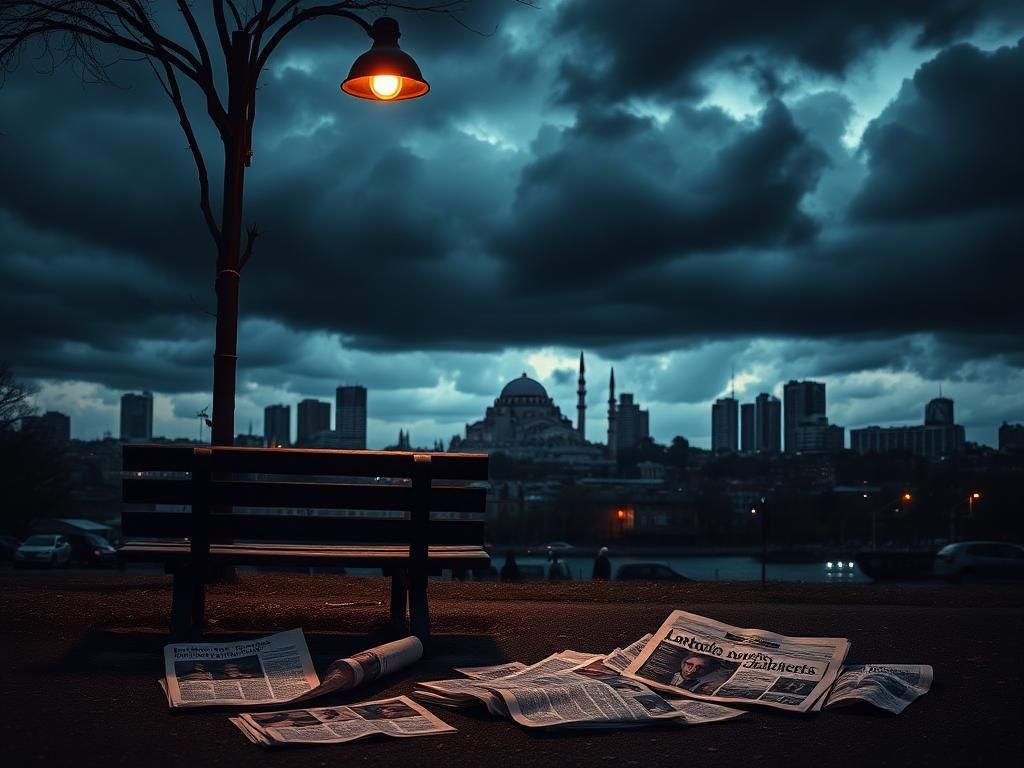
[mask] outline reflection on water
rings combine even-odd
[[[610,558],[614,577],[619,566],[629,563],[657,563],[662,564],[689,578],[700,581],[761,581],[761,563],[758,558],[738,556],[698,557],[653,557],[634,557]],[[841,569],[838,562],[833,562],[833,568],[828,570],[826,562],[816,563],[767,563],[766,578],[771,581],[829,583],[866,583],[872,580],[863,574],[855,563],[843,562]],[[590,580],[593,568],[593,557],[575,557],[570,555],[560,558],[568,565],[573,581]],[[546,557],[517,556],[516,561],[521,567],[526,566],[532,571],[539,567],[546,573]],[[492,564],[499,572],[505,560],[504,555],[494,553],[492,557]]]

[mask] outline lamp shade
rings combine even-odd
[[[382,101],[410,99],[425,95],[429,90],[429,85],[424,79],[414,59],[399,48],[398,41],[400,34],[398,22],[393,18],[384,16],[375,20],[369,33],[374,42],[370,50],[358,57],[353,64],[347,77],[340,86],[345,93],[361,98]]]

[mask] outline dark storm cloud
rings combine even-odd
[[[783,103],[772,101],[764,110],[757,125],[739,132],[696,173],[681,169],[686,153],[654,126],[652,120],[617,112],[582,115],[578,124],[564,133],[562,147],[524,168],[517,193],[514,219],[494,243],[518,285],[530,291],[547,291],[619,277],[628,270],[672,261],[696,252],[744,247],[762,247],[808,240],[817,227],[800,208],[801,199],[814,188],[827,156],[804,138]]]
[[[1024,366],[1024,317],[1016,312],[1024,238],[1019,222],[1021,162],[1021,46],[990,53],[959,45],[936,54],[868,128],[860,156],[842,141],[860,106],[839,77],[887,42],[909,33],[923,46],[948,45],[973,29],[1014,20],[1021,4],[946,2],[739,4],[569,2],[539,11],[503,1],[476,4],[470,25],[496,34],[480,36],[443,19],[402,14],[403,46],[417,57],[433,87],[429,98],[393,106],[352,101],[337,86],[368,40],[349,22],[309,24],[282,46],[261,79],[254,162],[247,175],[246,220],[262,232],[242,280],[239,391],[253,410],[290,392],[330,399],[342,380],[399,393],[386,403],[387,414],[472,420],[523,363],[472,353],[560,345],[617,362],[644,356],[621,387],[682,404],[702,403],[727,386],[729,362],[746,354],[799,375],[842,376],[868,369],[979,381],[987,374],[975,361]],[[212,347],[213,247],[199,214],[195,169],[172,110],[144,64],[118,65],[119,89],[85,86],[67,69],[42,78],[23,66],[0,92],[0,321],[18,331],[0,340],[0,358],[12,357],[29,376],[97,381],[112,387],[192,394],[180,414],[207,405]],[[721,73],[754,85],[760,110],[744,117],[686,101]],[[219,144],[199,103],[194,113],[207,153],[216,207]],[[576,370],[555,367],[551,383],[572,389]],[[421,399],[441,381],[451,401]],[[651,356],[679,352],[666,371]],[[778,345],[759,349],[750,337],[774,337]]]
[[[822,74],[842,76],[851,64],[873,48],[890,42],[896,34],[910,28],[918,30],[918,45],[942,45],[974,31],[981,21],[1019,22],[1024,13],[1020,4],[1006,0],[840,0],[824,3],[817,0],[799,0],[783,3],[752,2],[748,0],[628,4],[571,0],[560,10],[556,31],[580,42],[563,59],[564,98],[571,103],[584,103],[599,99],[615,101],[637,95],[699,96],[704,92],[698,74],[719,57],[754,50],[781,61],[791,61]]]
[[[1024,185],[1020,184],[1024,172],[1024,42],[987,54],[967,44],[949,48],[921,67],[903,87],[898,98],[866,129],[862,145],[869,158],[870,177],[852,205],[852,215],[865,219],[886,219],[953,215],[991,207],[1019,208],[1024,200]]]

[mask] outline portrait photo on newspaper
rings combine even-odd
[[[789,637],[763,630],[739,628],[683,611],[674,611],[622,674],[646,683],[653,688],[678,695],[720,702],[746,703],[804,712],[820,707],[820,701],[835,680],[851,644],[844,638]]]

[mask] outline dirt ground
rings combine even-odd
[[[929,663],[936,669],[933,690],[896,717],[868,709],[835,710],[802,717],[762,709],[739,721],[701,727],[664,726],[631,730],[544,733],[529,731],[478,710],[432,710],[459,730],[456,734],[404,741],[387,740],[271,751],[251,745],[227,720],[228,711],[169,712],[157,684],[170,604],[170,578],[160,575],[123,575],[112,572],[39,573],[0,570],[0,648],[3,706],[0,733],[8,765],[140,766],[251,765],[481,766],[704,765],[775,765],[870,766],[1024,764],[1020,656],[1023,614],[1018,585],[929,586],[698,584],[669,585],[431,583],[430,594],[434,636],[426,657],[413,667],[357,691],[317,701],[322,706],[411,692],[414,681],[452,677],[451,668],[519,660],[529,663],[562,649],[604,653],[656,628],[671,609],[683,608],[734,624],[797,635],[840,635],[853,641],[848,662]],[[210,587],[207,634],[219,641],[302,626],[319,672],[333,659],[396,636],[387,623],[387,584],[383,579],[277,574],[241,576],[237,582]]]

